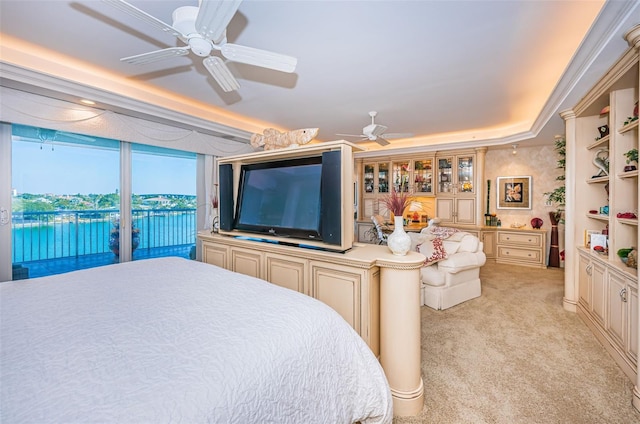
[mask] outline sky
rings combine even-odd
[[[14,141],[12,145],[12,187],[17,193],[48,194],[106,194],[116,192],[119,188],[119,151],[34,142]],[[134,153],[132,159],[133,176],[132,189],[134,194],[177,194],[196,195],[196,166],[195,159],[190,159]]]

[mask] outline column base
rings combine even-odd
[[[419,386],[416,390],[409,392],[403,392],[395,390],[391,387],[391,392],[393,403],[393,410],[394,416],[414,416],[421,412],[424,404],[424,387],[422,378],[420,378]]]
[[[636,386],[635,384],[632,394],[632,404],[636,410],[640,411],[640,389],[637,384]],[[395,405],[395,398],[394,400],[394,407]]]
[[[564,299],[563,297],[563,306],[566,311],[573,312],[577,312],[577,304],[575,301],[571,300],[570,300],[565,297]]]

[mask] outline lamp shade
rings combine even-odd
[[[423,210],[421,202],[413,201],[410,203],[409,210],[411,212],[416,212],[421,211]]]

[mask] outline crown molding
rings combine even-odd
[[[6,87],[74,103],[80,103],[80,99],[90,99],[97,103],[94,108],[109,110],[114,112],[195,131],[248,145],[252,133],[180,112],[101,89],[89,86],[78,82],[64,79],[2,61],[0,61],[0,85]]]

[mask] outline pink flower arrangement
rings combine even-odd
[[[403,216],[404,211],[411,201],[411,197],[405,192],[401,192],[399,193],[393,190],[391,190],[390,194],[385,197],[383,201],[388,210],[395,216]]]

